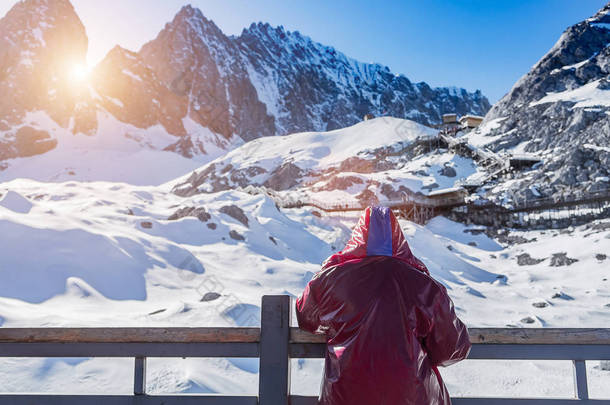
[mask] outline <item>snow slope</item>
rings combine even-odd
[[[187,118],[183,122],[189,129],[189,136],[193,142],[205,145],[206,152],[187,158],[175,152],[164,149],[175,143],[178,138],[170,134],[160,125],[147,128],[140,128],[121,122],[108,113],[101,111],[97,113],[98,128],[95,134],[87,136],[83,134],[74,135],[57,124],[45,112],[40,111],[33,113],[28,113],[24,121],[33,128],[45,129],[57,142],[57,146],[44,154],[10,159],[0,162],[0,182],[23,178],[27,178],[45,182],[80,181],[109,181],[124,182],[137,185],[158,185],[181,176],[214,159],[242,143],[241,139],[234,137],[229,140],[212,132]]]
[[[343,215],[318,218],[307,209],[279,211],[268,197],[228,191],[184,197],[171,193],[169,187],[150,187],[108,182],[41,183],[29,180],[17,180],[0,184],[0,234],[4,235],[0,264],[0,325],[4,327],[37,326],[208,326],[254,325],[259,323],[260,297],[264,294],[299,294],[322,261],[344,244],[357,217]],[[495,326],[604,327],[610,319],[610,291],[605,254],[610,253],[610,224],[596,223],[565,231],[512,232],[495,240],[485,235],[480,227],[466,226],[438,217],[424,227],[401,221],[412,250],[428,265],[433,275],[448,287],[460,317],[472,326]],[[123,359],[0,359],[0,378],[2,391],[103,392],[129,393],[131,362]],[[570,395],[564,383],[571,369],[553,363],[526,362],[518,367],[514,364],[469,362],[444,370],[452,394]],[[256,393],[258,361],[243,359],[153,359],[149,365],[148,390],[153,393]],[[315,394],[320,376],[319,361],[294,361],[294,392]],[[593,392],[609,397],[610,391],[601,381],[609,374],[590,363]],[[537,264],[518,265],[522,253],[527,253]],[[168,220],[185,214],[184,207],[205,208],[186,217]],[[563,252],[572,263],[554,268]],[[538,384],[525,383],[534,376]],[[521,243],[506,243],[511,238]]]
[[[351,203],[366,199],[372,193],[378,200],[399,199],[406,193],[418,193],[428,194],[431,190],[454,187],[457,181],[480,172],[473,161],[443,150],[439,154],[432,150],[437,131],[411,121],[389,117],[382,117],[361,122],[350,127],[327,132],[311,132],[295,134],[279,138],[266,137],[251,141],[202,167],[195,173],[171,183],[180,195],[190,195],[202,192],[211,192],[249,186],[265,186],[278,192],[281,197],[292,201],[314,199],[338,203]]]

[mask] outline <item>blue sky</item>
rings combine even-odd
[[[405,74],[411,81],[425,81],[434,86],[454,85],[471,90],[480,89],[494,102],[504,95],[521,76],[552,46],[567,27],[592,15],[605,4],[605,0],[400,0],[380,2],[357,0],[301,0],[191,0],[190,3],[199,8],[226,33],[237,35],[252,22],[261,21],[299,31],[317,41],[335,47],[349,56],[365,62],[375,62],[389,66],[393,72]],[[97,63],[116,43],[135,51],[145,42],[155,37],[158,32],[188,0],[73,0],[73,4],[87,29],[90,41],[89,63]],[[0,15],[4,13],[17,1],[13,0],[0,0]]]

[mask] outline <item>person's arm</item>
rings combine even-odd
[[[317,281],[314,277],[307,285],[302,295],[296,300],[296,312],[298,323],[300,328],[311,333],[316,333],[320,334],[324,332],[320,322],[320,308],[316,298],[316,289]]]
[[[453,304],[445,288],[441,285],[437,283],[438,289],[434,298],[432,308],[430,308],[430,316],[431,326],[423,342],[429,357],[434,366],[447,366],[455,363],[467,357],[470,350],[471,345],[467,328],[460,320],[455,313]]]

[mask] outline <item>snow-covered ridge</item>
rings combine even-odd
[[[350,127],[332,131],[299,133],[278,138],[266,137],[252,141],[209,163],[193,173],[170,183],[178,194],[189,195],[250,186],[263,186],[277,191],[280,198],[291,201],[315,200],[324,201],[332,205],[350,203],[370,203],[381,200],[400,199],[407,194],[421,193],[426,194],[433,190],[454,187],[459,180],[477,174],[479,170],[472,160],[450,153],[439,153],[429,150],[430,140],[436,138],[437,131],[408,120],[389,117],[383,117],[365,121]]]

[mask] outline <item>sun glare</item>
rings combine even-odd
[[[83,83],[88,79],[90,71],[87,65],[81,63],[77,63],[72,66],[70,72],[70,79],[75,83]]]

